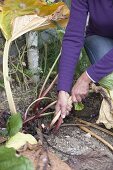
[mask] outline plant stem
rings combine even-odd
[[[16,114],[17,113],[15,105],[13,98],[13,97],[10,85],[8,74],[8,58],[9,50],[11,42],[9,39],[8,41],[6,41],[4,49],[3,58],[3,70],[4,84],[6,93],[9,106],[11,113],[12,114]]]
[[[57,62],[60,57],[61,53],[61,50],[55,61],[48,74],[42,87],[40,92],[39,97],[39,99],[42,94],[45,86],[54,68]]]
[[[42,97],[46,96],[51,89],[55,83],[58,77],[58,75],[56,75],[56,76],[48,88],[43,92],[41,97]]]
[[[55,101],[51,103],[47,106],[40,112],[33,116],[27,119],[27,115],[29,107],[28,108],[25,113],[24,118],[24,123],[22,124],[25,124],[30,121],[36,120],[37,118],[41,117],[41,116],[45,111],[56,103],[56,101]],[[41,97],[43,98],[39,98],[33,102],[33,103],[37,101],[41,101],[40,100],[42,101],[42,99],[52,99],[48,97]],[[30,106],[31,106],[31,105],[30,104]]]
[[[58,77],[58,75],[57,75],[49,86],[42,94],[40,97],[43,97],[47,95],[48,93],[52,88],[56,81]],[[36,102],[35,107],[34,105],[33,111],[36,112],[36,110],[38,107],[41,101],[37,101],[39,102]]]
[[[24,115],[24,120],[26,120],[28,112],[31,106],[36,103],[36,102],[41,100],[42,101],[44,99],[52,99],[48,97],[42,97],[40,98],[39,98],[34,101],[30,104],[26,110],[25,114]]]

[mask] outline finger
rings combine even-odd
[[[63,119],[66,117],[66,113],[67,109],[66,111],[66,105],[62,106],[61,107],[61,115]]]
[[[72,98],[71,96],[68,100],[68,105],[72,105]]]
[[[68,105],[67,108],[68,111],[70,112],[72,108],[73,107]]]
[[[67,107],[71,107],[72,109],[72,103],[68,103]]]
[[[68,93],[66,91],[66,97],[69,98],[70,98]]]
[[[72,94],[72,102],[77,103],[77,100],[74,94]]]
[[[82,100],[82,99],[81,95],[76,95],[77,102],[81,102]]]
[[[85,99],[87,95],[81,95],[81,98],[84,99]]]

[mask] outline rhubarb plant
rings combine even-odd
[[[4,3],[0,3],[0,28],[6,40],[3,57],[3,68],[4,84],[6,92],[8,102],[11,113],[12,114],[16,114],[17,112],[15,104],[13,98],[10,85],[10,79],[8,75],[8,57],[9,49],[11,45],[12,42],[20,36],[32,30],[38,30],[50,28],[55,28],[56,26],[53,21],[58,22],[61,26],[66,26],[68,20],[69,12],[69,11],[66,5],[62,2],[57,3],[49,4],[43,1],[39,0],[5,0]]]

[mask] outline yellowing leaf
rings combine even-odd
[[[37,29],[42,29],[47,28],[52,26],[53,28],[53,24],[51,24],[51,20],[62,21],[63,24],[61,25],[67,25],[63,23],[67,23],[68,20],[67,19],[69,15],[69,11],[66,5],[62,2],[57,3],[49,5],[46,3],[40,0],[5,0],[4,3],[1,8],[2,10],[0,17],[0,27],[4,35],[7,40],[11,38],[12,34],[12,30],[14,31],[13,25],[14,27],[15,25],[15,19],[22,16],[29,15],[34,15],[34,18],[36,18],[36,14],[38,17],[37,17],[36,21],[37,23],[37,19],[39,19]],[[36,29],[36,23],[35,24],[34,24],[34,20],[31,24],[31,20],[30,20],[31,30],[34,29]],[[48,22],[44,24],[47,26],[45,28],[44,25],[43,25],[39,27],[43,22],[45,19],[46,21],[48,17]],[[25,33],[28,31],[26,30],[30,31],[30,26],[28,30],[27,28],[24,32]],[[27,25],[28,24],[24,23],[21,22],[22,26],[23,24],[25,24],[27,27]],[[39,17],[43,17],[42,18],[38,18]],[[42,23],[39,24],[39,21],[40,22]],[[18,27],[18,23],[16,26]],[[30,18],[29,16],[28,19]],[[45,18],[46,16],[46,20]],[[19,19],[20,21],[20,18]],[[19,35],[20,37],[20,34]]]
[[[0,27],[6,39],[9,39],[11,36],[11,31],[12,27],[11,23],[13,19],[13,13],[10,11],[5,12],[3,11],[0,16]]]
[[[109,94],[112,94],[107,91],[109,90],[107,90],[103,88],[103,89],[105,93],[104,95],[105,95],[101,104],[100,110],[99,113],[99,117],[97,121],[98,125],[99,123],[103,123],[107,129],[109,129],[113,128],[113,100],[111,99],[111,95]]]
[[[11,41],[15,40],[15,39],[31,30],[37,29],[35,30],[41,30],[49,28],[54,28],[57,26],[48,18],[50,17],[40,17],[36,15],[24,15],[26,16],[21,16],[16,18],[14,21],[13,25],[12,34]],[[60,20],[59,18],[58,23],[62,26],[66,26],[67,21],[66,20],[68,19]]]
[[[35,29],[36,28],[40,28],[40,26],[44,24],[48,19],[47,17],[43,18],[44,17],[39,17],[36,15],[24,15],[26,16],[17,17],[14,21],[13,25],[12,36],[11,40],[13,41],[14,40],[20,36],[31,30]]]
[[[0,6],[0,13],[2,10],[2,6]]]
[[[28,143],[32,145],[33,145],[37,144],[37,140],[31,135],[30,134],[26,134],[18,132],[15,136],[11,137],[6,144],[6,147],[11,148],[13,148],[17,150],[24,146],[27,142]]]
[[[44,24],[39,27],[41,28],[37,28],[34,30],[43,30],[51,28],[56,28],[56,25],[53,23],[55,22],[49,21]],[[64,19],[62,20],[58,20],[57,23],[62,27],[66,27],[68,20],[69,19]]]
[[[17,16],[19,11],[20,13],[26,11],[26,12],[31,10],[33,12],[32,10],[38,7],[39,4],[42,4],[37,2],[39,1],[33,0],[5,0],[4,3],[3,9],[6,10],[11,10],[16,13],[17,13]]]

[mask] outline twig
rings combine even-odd
[[[81,123],[74,124],[74,123],[69,124],[65,123],[67,124],[62,124],[61,127],[71,127],[69,126],[73,127],[80,126],[88,127],[88,125],[85,125]]]
[[[81,127],[79,128],[88,133],[89,133],[94,137],[100,141],[106,146],[113,151],[113,146],[108,142],[104,139],[90,130],[87,128],[82,126],[78,126]]]
[[[78,118],[76,118],[77,122],[78,120],[79,122],[87,125],[97,129],[106,133],[109,135],[113,136],[113,133],[105,129],[94,124],[83,120]]]

